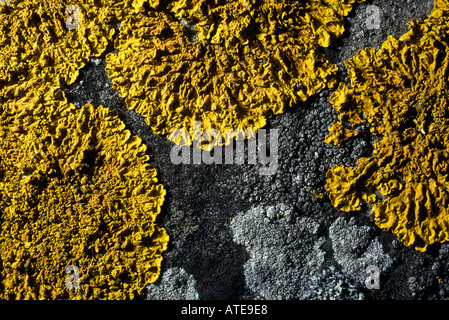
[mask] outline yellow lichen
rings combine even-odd
[[[318,190],[313,190],[313,196],[318,199],[322,199],[324,198],[324,194],[320,192],[316,191]]]
[[[43,95],[35,93],[29,97],[0,104],[0,299],[125,299],[141,293],[146,285],[156,280],[160,272],[162,253],[167,247],[168,236],[164,229],[157,226],[155,221],[165,196],[163,185],[157,183],[156,170],[149,168],[145,145],[128,131],[115,112],[101,106],[97,108],[87,105],[79,109],[67,102],[62,92],[57,91]],[[64,272],[69,265],[79,267],[79,290],[69,290],[66,286],[66,279],[70,276]]]
[[[352,130],[344,127],[342,123],[340,122],[335,122],[329,130],[331,134],[326,136],[325,138],[325,142],[328,143],[332,143],[338,146],[340,146],[343,142],[352,137],[357,135],[359,133],[355,130]]]
[[[332,95],[330,101],[339,113],[339,120],[355,124],[369,121],[370,131],[379,138],[373,145],[373,157],[361,158],[354,169],[339,164],[328,171],[326,188],[329,192],[332,205],[344,211],[359,210],[361,199],[371,203],[375,216],[375,222],[379,227],[392,231],[406,246],[413,245],[417,250],[424,251],[430,244],[449,240],[449,214],[448,210],[449,182],[448,176],[449,146],[449,106],[448,101],[449,83],[448,79],[449,51],[449,0],[436,0],[434,8],[429,17],[421,24],[414,20],[409,23],[410,31],[398,39],[390,36],[379,51],[369,48],[362,50],[352,59],[346,62],[349,72],[352,88],[340,83],[339,90]],[[347,138],[343,135],[336,135],[326,140],[340,142]]]
[[[107,55],[107,71],[113,82],[114,87],[126,101],[128,107],[143,115],[147,123],[156,133],[170,135],[174,130],[184,128],[193,136],[192,122],[202,121],[202,132],[209,129],[216,129],[225,137],[225,129],[246,131],[263,127],[270,116],[284,112],[289,105],[305,100],[327,86],[333,87],[337,66],[329,62],[320,51],[320,46],[328,46],[332,38],[343,34],[343,17],[348,14],[355,0],[331,0],[285,1],[261,0],[218,1],[202,0],[196,2],[179,0],[164,6],[157,11],[142,7],[138,14],[130,15],[123,21],[115,45],[120,53]],[[221,142],[217,139],[209,145]]]
[[[71,2],[47,0],[27,0],[23,1],[11,0],[8,5],[4,2],[0,2],[0,98],[12,98],[25,96],[28,92],[40,90],[45,91],[50,87],[73,83],[78,75],[78,70],[83,67],[91,56],[99,56],[106,48],[114,33],[113,23],[121,16],[125,8],[124,4],[116,4],[111,0],[76,0]]]

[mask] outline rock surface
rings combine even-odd
[[[325,172],[335,164],[354,165],[358,157],[371,155],[371,137],[366,126],[358,126],[359,135],[340,147],[324,144],[324,138],[337,116],[328,101],[332,90],[327,90],[269,121],[266,130],[277,129],[279,134],[279,160],[277,172],[272,175],[260,175],[258,165],[216,165],[172,164],[170,160],[171,143],[164,137],[155,135],[139,115],[129,110],[112,86],[104,70],[106,63],[103,56],[90,62],[81,72],[76,83],[64,89],[69,99],[78,106],[88,103],[115,108],[133,134],[140,136],[148,147],[151,166],[157,168],[160,180],[168,192],[158,224],[166,228],[170,236],[169,250],[164,254],[163,272],[159,281],[148,286],[147,299],[447,299],[449,295],[449,245],[434,246],[424,253],[405,247],[391,234],[377,228],[374,223],[372,213],[368,207],[356,214],[347,214],[334,209],[325,195],[321,200],[313,196],[313,191],[324,192]],[[399,37],[408,30],[408,21],[415,19],[423,20],[432,9],[433,0],[373,0],[357,5],[348,17],[344,36],[336,40],[331,47],[324,50],[328,58],[340,67],[340,80],[349,83],[343,62],[362,48],[370,46],[378,49],[389,34]],[[379,289],[369,289],[365,283],[370,274],[366,272],[369,265],[375,265],[380,272]]]

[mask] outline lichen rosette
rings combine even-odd
[[[353,134],[351,128],[346,128],[348,134],[340,134],[346,130],[334,130],[346,122],[357,124],[367,121],[374,138],[372,157],[360,158],[355,168],[337,165],[328,171],[326,187],[333,205],[344,211],[356,211],[361,209],[362,199],[371,204],[377,226],[395,233],[402,243],[424,252],[430,244],[449,241],[449,217],[448,206],[449,186],[448,171],[449,149],[449,128],[448,81],[449,45],[448,30],[449,4],[447,0],[437,0],[430,16],[422,23],[415,20],[410,22],[410,31],[398,39],[390,36],[379,51],[368,47],[346,62],[351,80],[351,88],[341,83],[329,101],[339,113],[339,121],[331,129],[331,134],[326,141],[339,144]]]
[[[209,129],[218,130],[224,139],[216,139],[206,146],[230,142],[232,135],[226,136],[226,129],[242,132],[256,131],[265,125],[269,117],[283,112],[290,106],[306,99],[328,86],[332,87],[335,83],[336,65],[330,63],[320,51],[321,47],[328,46],[333,38],[343,34],[344,16],[348,14],[355,0],[272,1],[268,0],[218,1],[203,0],[196,2],[181,0],[171,2],[155,9],[150,6],[126,18],[122,23],[115,46],[120,52],[107,55],[107,71],[115,88],[125,100],[128,107],[141,114],[156,133],[170,136],[176,129],[184,129],[194,136],[193,121],[201,121],[201,133]]]
[[[61,91],[54,91],[43,95],[38,94],[0,105],[0,295],[1,299],[130,299],[142,293],[146,285],[155,281],[159,276],[163,250],[167,249],[168,236],[165,230],[154,223],[160,211],[166,192],[156,178],[156,170],[149,167],[146,147],[138,137],[132,135],[118,117],[116,112],[101,106],[95,109],[91,104],[78,109],[68,102]],[[70,289],[65,283],[70,276],[66,271],[67,266],[76,266],[79,270],[79,287]]]
[[[129,11],[122,1],[115,4],[110,0],[97,1],[91,0],[78,0],[67,2],[63,1],[11,0],[7,2],[0,2],[0,99],[5,100],[23,97],[32,91],[39,91],[44,92],[50,88],[73,83],[76,79],[81,68],[88,62],[90,57],[100,56],[105,50],[115,31],[114,24],[119,18],[123,18],[122,12]]]

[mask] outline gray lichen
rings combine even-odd
[[[147,300],[199,300],[199,295],[195,288],[196,282],[192,275],[188,274],[184,269],[175,267],[167,270],[163,273],[161,279],[155,284],[150,284],[147,288]]]
[[[354,216],[348,220],[342,217],[338,217],[329,229],[329,236],[332,240],[332,246],[334,258],[341,267],[343,272],[351,279],[353,279],[358,286],[365,287],[365,281],[369,275],[366,271],[367,267],[371,265],[375,266],[379,269],[381,273],[386,271],[391,265],[393,261],[390,256],[384,253],[382,246],[375,236],[375,228],[367,226],[356,226]]]
[[[309,217],[295,217],[292,209],[282,204],[274,206],[262,207],[255,207],[245,212],[239,213],[231,222],[231,228],[233,232],[235,242],[244,245],[250,256],[244,267],[245,278],[248,286],[260,299],[299,299],[304,298],[311,276],[319,270],[324,260],[325,252],[320,249],[325,241],[325,237],[319,234],[319,224]]]

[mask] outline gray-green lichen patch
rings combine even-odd
[[[393,262],[389,255],[384,252],[381,244],[375,236],[375,229],[368,226],[356,226],[354,217],[348,220],[338,217],[330,227],[328,238],[325,234],[323,226],[309,216],[297,216],[291,206],[283,204],[268,206],[256,206],[245,212],[238,213],[232,220],[230,224],[235,242],[244,246],[250,256],[244,267],[245,280],[249,289],[260,299],[364,299],[363,289],[366,289],[365,282],[369,277],[366,268],[371,265],[378,267],[381,273],[386,272]],[[325,260],[329,260],[324,247],[329,237],[332,245],[331,254],[337,266],[324,265]]]
[[[182,268],[173,267],[167,270],[163,273],[158,283],[150,284],[147,288],[147,300],[199,300],[199,295],[196,289],[195,290],[196,281],[193,276],[188,273]]]
[[[324,269],[321,273],[317,273],[313,274],[307,287],[307,290],[304,290],[302,298],[308,300],[364,300],[364,295],[351,279],[346,274],[332,266]]]
[[[246,212],[239,213],[230,223],[235,243],[244,245],[250,257],[244,266],[244,271],[246,282],[250,290],[260,299],[300,299],[304,297],[311,278],[314,273],[318,272],[324,261],[325,253],[321,248],[325,241],[324,236],[319,233],[319,224],[309,217],[295,217],[292,208],[281,204],[273,206],[263,207],[254,207]]]
[[[379,268],[380,273],[385,272],[392,265],[393,261],[391,257],[384,252],[381,244],[375,236],[375,228],[368,226],[356,226],[354,216],[348,220],[342,217],[338,217],[335,221],[329,228],[329,236],[332,241],[333,256],[336,261],[341,267],[343,272],[354,281],[357,286],[361,287],[365,287],[365,282],[369,275],[366,271],[367,267],[372,266]]]

